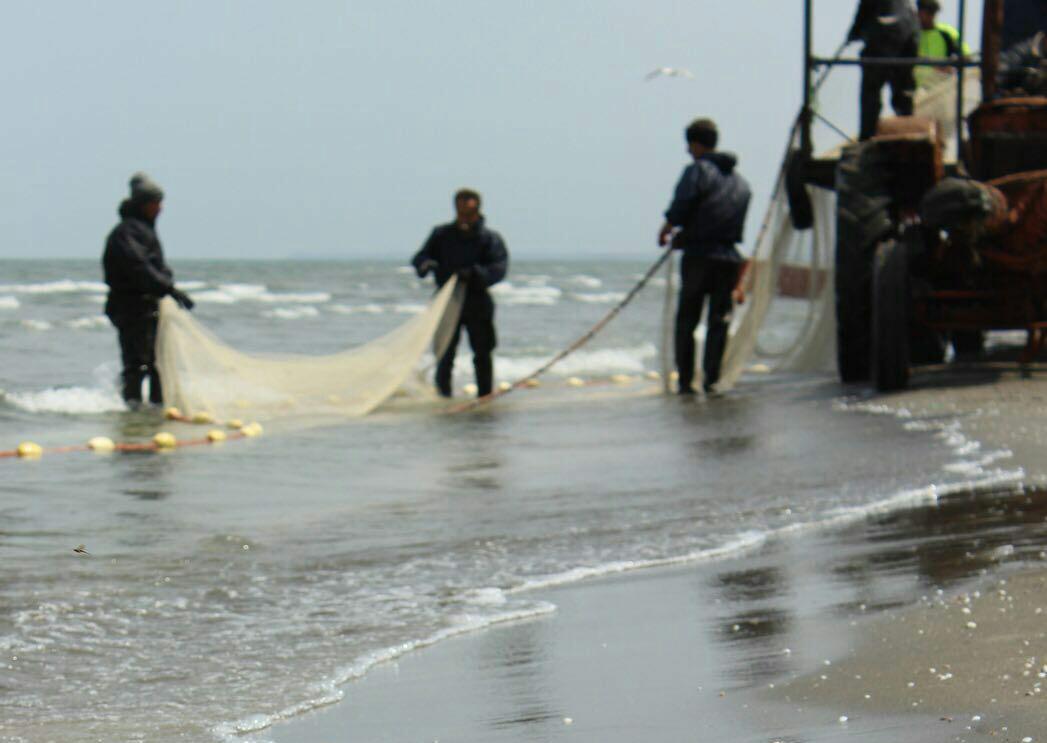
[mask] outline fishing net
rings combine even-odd
[[[813,213],[813,228],[799,231],[793,225],[788,204],[786,167],[783,161],[742,285],[748,299],[735,308],[721,374],[720,388],[730,388],[745,371],[813,372],[833,369],[835,354],[834,258],[836,235],[836,193],[825,189],[805,185]],[[951,75],[916,93],[915,114],[938,122],[948,150],[955,154],[956,78]],[[981,99],[979,71],[971,69],[964,74],[964,113],[970,113]],[[799,130],[794,127],[786,152],[792,152],[799,146]],[[665,369],[670,369],[667,351],[663,356]],[[672,322],[667,310],[663,322]]]
[[[218,419],[272,420],[276,418],[314,421],[366,415],[402,389],[421,389],[419,363],[431,347],[437,358],[447,346],[459,317],[463,290],[453,278],[433,298],[425,310],[383,336],[359,346],[332,355],[247,354],[225,344],[167,297],[161,302],[156,361],[163,383],[165,405],[177,407],[184,415],[206,413]]]

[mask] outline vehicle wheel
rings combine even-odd
[[[955,331],[951,333],[951,341],[957,361],[976,361],[984,357],[985,332],[978,330],[969,331]]]
[[[880,244],[875,254],[873,284],[872,359],[872,376],[875,387],[880,391],[891,391],[905,388],[908,384],[910,359],[909,344],[910,325],[909,316],[910,299],[907,248],[904,240],[890,239]]]
[[[874,141],[845,149],[837,169],[837,226],[835,260],[835,299],[837,326],[837,364],[841,381],[846,383],[864,381],[869,378],[870,366],[873,258],[876,246],[893,228],[890,216],[891,199],[889,193],[886,155]]]

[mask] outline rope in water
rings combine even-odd
[[[0,459],[18,458],[23,459],[37,459],[44,455],[84,452],[93,452],[97,454],[143,452],[157,452],[189,447],[217,444],[227,441],[238,440],[260,436],[263,430],[261,424],[255,423],[243,424],[239,421],[230,421],[220,425],[232,430],[228,432],[219,428],[211,429],[205,436],[188,439],[178,439],[171,433],[161,431],[145,442],[115,442],[106,437],[94,437],[84,444],[49,447],[43,447],[31,441],[25,441],[19,444],[17,448],[9,450],[0,450]],[[168,420],[194,424],[216,424],[209,416],[188,417],[174,408],[169,408],[163,412]]]
[[[618,304],[610,310],[586,332],[538,368],[507,386],[494,391],[486,395],[451,407],[445,410],[445,414],[456,414],[475,409],[518,389],[529,386],[535,380],[565,358],[586,344],[626,307],[646,285],[659,269],[668,259],[672,253],[671,249],[666,249]]]

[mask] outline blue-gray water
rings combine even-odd
[[[404,650],[491,622],[555,610],[530,596],[534,588],[632,568],[733,554],[776,536],[923,502],[944,488],[998,474],[965,461],[967,441],[946,422],[910,422],[833,399],[839,388],[815,378],[749,380],[722,400],[689,402],[661,396],[653,382],[571,389],[561,383],[568,374],[604,380],[614,374],[657,370],[663,287],[655,283],[595,341],[557,370],[543,389],[518,392],[480,413],[446,417],[423,407],[388,407],[363,421],[163,454],[47,455],[38,461],[0,460],[0,741],[210,740],[265,726],[339,696],[339,683]],[[122,413],[115,391],[116,335],[100,315],[104,295],[95,262],[10,262],[0,264],[0,450],[28,439],[53,447],[103,435],[122,441],[144,440],[167,425],[156,412]],[[372,338],[403,321],[432,291],[393,263],[192,263],[174,259],[175,272],[199,301],[195,316],[229,343],[245,350],[331,352]],[[517,263],[498,299],[498,377],[507,380],[530,370],[592,324],[636,281],[644,263]]]

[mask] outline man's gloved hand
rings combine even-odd
[[[190,311],[194,308],[195,304],[191,298],[184,292],[176,288],[171,288],[170,295],[181,308],[185,310]]]
[[[416,270],[417,273],[420,278],[424,278],[429,273],[438,269],[439,265],[435,260],[430,259],[426,259],[417,265]]]
[[[474,274],[474,271],[472,267],[464,267],[466,268],[461,268],[456,271],[456,274],[460,280],[467,281],[471,279]]]

